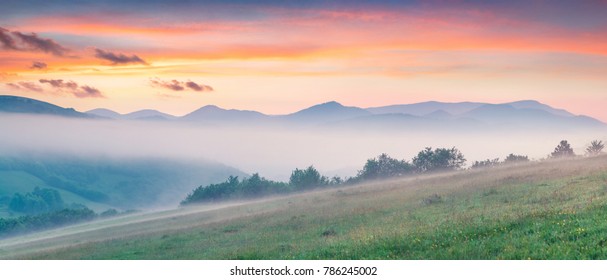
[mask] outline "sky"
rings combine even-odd
[[[607,1],[264,1],[31,1],[7,0],[0,3],[0,93],[28,97],[83,111],[99,108],[106,108],[122,113],[145,109],[154,109],[176,115],[184,115],[200,107],[211,104],[230,109],[248,109],[270,114],[290,113],[316,104],[333,100],[349,106],[368,107],[429,101],[457,102],[466,101],[498,103],[532,99],[578,114],[588,115],[607,122]]]

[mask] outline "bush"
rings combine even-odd
[[[529,162],[529,160],[527,156],[520,155],[516,155],[511,153],[511,154],[508,155],[504,161],[504,163],[508,164],[511,163],[516,163]]]
[[[429,205],[443,202],[443,197],[437,194],[433,194],[423,200],[423,204],[425,205]]]
[[[4,237],[20,233],[30,232],[32,231],[52,228],[80,222],[87,221],[94,219],[96,215],[91,209],[86,208],[84,209],[65,209],[57,211],[36,215],[17,217],[19,218],[6,219],[0,218],[0,236]]]
[[[496,158],[492,160],[488,159],[483,161],[475,161],[471,167],[471,168],[475,169],[480,168],[493,167],[497,166],[501,164],[499,160],[499,158]]]

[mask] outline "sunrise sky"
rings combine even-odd
[[[8,0],[0,3],[0,93],[29,97],[84,111],[96,108],[106,108],[125,113],[141,109],[154,109],[181,116],[205,105],[212,104],[225,108],[249,109],[271,114],[289,113],[318,103],[334,100],[350,106],[368,107],[435,100],[448,102],[471,101],[496,103],[532,99],[579,114],[589,115],[607,122],[607,1],[451,1],[290,1],[198,1],[30,1]]]

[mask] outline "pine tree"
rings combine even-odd
[[[568,157],[576,156],[572,149],[570,145],[567,141],[568,140],[562,140],[552,153],[551,157],[555,158]]]

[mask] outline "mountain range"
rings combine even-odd
[[[497,104],[470,102],[451,103],[432,101],[419,103],[367,108],[349,107],[334,101],[320,104],[287,115],[267,115],[256,111],[225,109],[212,105],[207,105],[186,115],[180,117],[149,109],[123,114],[101,108],[82,113],[70,108],[64,108],[48,103],[28,98],[13,96],[0,96],[0,112],[55,115],[65,117],[125,120],[176,121],[196,123],[276,123],[335,127],[395,127],[415,129],[423,127],[428,128],[475,128],[480,126],[525,127],[529,128],[540,127],[607,128],[607,124],[587,116],[578,116],[564,110],[551,107],[534,100],[528,100]]]

